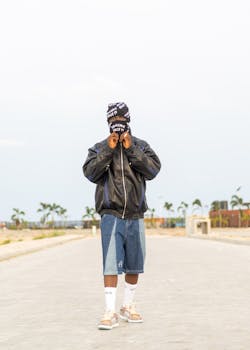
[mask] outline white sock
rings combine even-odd
[[[134,298],[135,291],[137,287],[137,284],[130,284],[125,281],[124,297],[123,302],[123,306],[128,306],[133,302]]]
[[[104,290],[105,295],[106,311],[108,311],[115,312],[116,294],[117,287],[105,287]]]

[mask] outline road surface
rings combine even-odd
[[[121,321],[119,327],[110,331],[99,331],[96,326],[104,311],[104,304],[102,280],[100,239],[96,237],[73,241],[41,251],[0,262],[0,350],[90,350],[99,349],[176,350],[250,350],[250,246],[246,246],[213,241],[177,237],[149,236],[147,242],[146,273],[141,277],[136,294],[137,305],[144,317],[144,324],[131,324]],[[117,307],[119,307],[123,292],[123,277],[119,276],[119,281]]]

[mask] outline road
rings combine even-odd
[[[96,326],[104,310],[101,262],[100,238],[88,238],[71,242],[34,253],[14,258],[0,263],[0,350],[80,350],[109,349],[166,350],[248,350],[250,346],[250,247],[246,246],[206,240],[202,240],[178,237],[148,236],[147,244],[146,273],[141,276],[136,296],[138,307],[144,317],[144,324],[130,324],[121,321],[119,327],[110,331],[99,331]],[[123,277],[119,276],[118,307],[122,299],[123,287]]]

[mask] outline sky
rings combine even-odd
[[[250,126],[250,20],[250,1],[212,0],[208,2],[194,0],[156,1],[128,0],[124,1],[112,0],[71,1],[55,0],[11,0],[0,3],[0,220],[9,221],[14,207],[25,211],[27,220],[38,220],[40,216],[37,212],[40,202],[57,203],[68,209],[68,219],[80,220],[86,206],[94,206],[95,185],[89,182],[82,174],[82,165],[86,159],[89,147],[109,136],[109,131],[106,120],[107,105],[112,102],[125,101],[129,107],[131,116],[131,128],[134,135],[147,141],[158,155],[162,164],[161,172],[155,179],[147,183],[147,199],[149,208],[155,208],[157,216],[166,215],[163,204],[171,201],[176,209],[182,200],[190,204],[198,197],[206,209],[213,200],[229,200],[240,185],[241,189],[238,193],[246,202],[250,202],[250,167],[248,161],[250,146],[249,132]]]

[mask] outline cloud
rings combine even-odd
[[[15,139],[9,138],[0,138],[0,148],[7,147],[18,147],[23,146],[23,143],[20,141]]]

